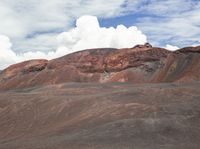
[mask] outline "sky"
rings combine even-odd
[[[200,45],[200,0],[72,0],[14,0],[0,0],[0,69],[3,69],[12,64],[26,60],[39,58],[52,59],[77,51],[89,48],[97,48],[110,47],[115,48],[132,47],[138,44],[143,44],[148,42],[155,46],[163,47],[169,50],[175,50],[182,47]]]

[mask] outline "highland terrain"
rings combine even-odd
[[[90,49],[70,54],[50,61],[42,59],[38,60],[32,60],[13,65],[0,72],[0,149],[90,149],[199,149],[200,131],[200,46],[183,48],[173,52],[157,47],[153,47],[149,44],[139,45],[132,48],[118,49],[105,48],[97,49]]]

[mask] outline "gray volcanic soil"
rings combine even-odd
[[[0,149],[199,149],[200,145],[200,82],[193,82],[195,83],[181,84],[170,83],[162,84],[142,84],[114,83],[105,84],[93,83],[71,83],[32,88],[21,90],[0,91]]]

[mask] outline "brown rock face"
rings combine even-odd
[[[34,86],[51,84],[55,84],[67,82],[98,82],[102,83],[109,82],[128,82],[137,83],[160,82],[187,82],[196,80],[200,80],[200,47],[187,47],[174,52],[171,52],[161,48],[152,47],[149,43],[144,45],[139,45],[132,48],[118,49],[102,48],[104,49],[92,49],[70,54],[60,58],[49,61],[45,60],[37,60],[29,61],[11,66],[4,70],[0,75],[0,89],[6,89],[30,87]]]
[[[47,60],[43,60],[37,59],[39,60],[33,60],[27,61],[13,65],[4,70],[3,73],[5,75],[1,76],[3,80],[4,78],[6,79],[14,77],[18,75],[29,74],[29,73],[42,71],[46,66],[48,61]]]

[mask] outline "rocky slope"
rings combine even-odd
[[[20,90],[0,92],[0,149],[199,149],[200,143],[200,90],[200,82],[195,83],[179,84],[172,83],[162,84],[140,84],[134,85],[131,83],[108,83],[104,84],[94,83],[72,83],[53,85],[37,88],[32,88]]]
[[[43,85],[57,84],[67,82],[98,82],[102,83],[109,82],[126,82],[139,83],[162,82],[189,82],[197,80],[200,80],[200,47],[187,47],[174,52],[171,52],[161,48],[153,47],[149,44],[139,45],[132,48],[120,49],[91,49],[67,55],[63,57],[49,61],[45,60],[32,60],[13,65],[4,70],[0,75],[0,89],[22,88]]]
[[[44,60],[32,60],[13,65],[0,72],[0,149],[199,149],[200,129],[200,47],[188,47],[172,52],[146,44],[127,49],[91,49],[75,53],[56,59],[50,61]]]

